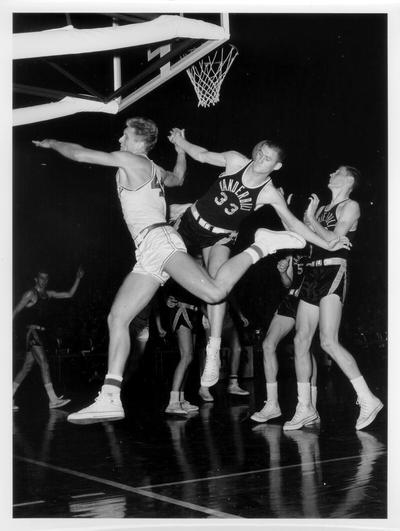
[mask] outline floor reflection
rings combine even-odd
[[[66,422],[67,411],[51,410],[41,417],[20,414],[14,418],[15,477],[14,484],[14,517],[130,518],[148,517],[169,518],[207,518],[211,516],[253,518],[386,518],[386,446],[380,432],[354,431],[348,429],[332,431],[331,425],[316,425],[295,431],[283,432],[281,422],[254,425],[249,419],[249,404],[225,398],[219,402],[202,404],[199,411],[182,418],[140,411],[133,417],[118,423],[106,422],[85,426],[75,426]]]

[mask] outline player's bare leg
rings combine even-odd
[[[340,344],[338,339],[340,322],[342,313],[342,303],[337,295],[329,295],[320,300],[320,334],[321,346],[334,360],[349,379],[357,395],[357,403],[360,407],[360,413],[356,423],[356,429],[360,430],[372,423],[379,412],[383,407],[382,402],[372,393],[363,377],[353,356]]]
[[[294,340],[295,354],[295,364],[297,381],[298,401],[295,414],[290,421],[285,422],[283,430],[294,430],[298,429],[318,419],[318,415],[311,401],[311,386],[310,382],[312,371],[312,366],[310,354],[310,349],[312,341],[319,319],[319,307],[310,304],[300,299],[296,319],[296,335]]]

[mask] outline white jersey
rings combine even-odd
[[[162,223],[166,221],[166,204],[163,184],[157,174],[156,167],[153,161],[151,161],[151,175],[148,181],[135,190],[131,190],[124,187],[120,184],[120,172],[118,171],[116,177],[118,194],[121,204],[123,215],[128,228],[133,238],[137,236],[141,230],[155,223]]]

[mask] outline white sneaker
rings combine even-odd
[[[123,419],[125,416],[121,401],[119,396],[107,393],[104,393],[100,391],[93,404],[77,412],[70,414],[67,418],[68,421],[91,420],[101,419],[114,420]]]
[[[201,376],[201,386],[206,387],[210,387],[214,385],[218,382],[219,377],[220,363],[219,348],[217,351],[208,347],[206,349],[206,357],[205,366],[203,372]]]
[[[230,383],[228,386],[228,393],[230,394],[237,395],[246,396],[250,394],[249,391],[243,389],[236,383]]]
[[[196,405],[192,404],[188,401],[186,400],[184,400],[180,402],[182,409],[187,412],[194,412],[199,410],[199,407]]]
[[[373,394],[372,397],[367,399],[363,399],[359,398],[356,404],[360,405],[360,413],[356,423],[356,430],[360,430],[366,427],[373,422],[375,418],[379,412],[383,407],[383,403],[376,397]]]
[[[14,400],[13,403],[13,411],[17,411],[19,410],[19,406],[14,403]]]
[[[305,424],[305,426],[315,425],[316,424],[320,424],[321,421],[318,411],[316,410],[317,417],[313,420]]]
[[[213,396],[211,394],[208,389],[209,388],[204,387],[200,387],[199,391],[198,392],[199,396],[201,397],[203,401],[208,402],[213,402],[214,400]]]
[[[311,423],[317,419],[317,413],[315,409],[311,404],[307,406],[302,403],[298,402],[295,414],[291,420],[284,423],[283,430],[295,430],[300,429],[304,426]]]
[[[256,231],[254,244],[261,249],[264,257],[275,252],[280,249],[296,249],[305,247],[306,243],[305,239],[301,236],[293,232],[287,231],[273,231],[263,228],[261,228]]]
[[[49,408],[52,409],[63,407],[71,401],[71,399],[65,399],[61,397],[57,397],[57,400],[55,401],[50,401],[49,404]]]
[[[179,402],[172,402],[170,403],[169,403],[165,410],[165,413],[172,414],[183,415],[187,415],[187,411],[183,408],[181,403]]]
[[[250,418],[255,421],[261,423],[266,422],[271,419],[281,416],[281,411],[279,405],[265,400],[265,406],[259,411],[254,413]]]

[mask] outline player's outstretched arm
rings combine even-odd
[[[186,174],[187,165],[186,162],[186,154],[184,150],[175,144],[175,148],[177,153],[177,157],[175,165],[173,171],[168,171],[158,166],[158,170],[161,174],[160,177],[165,186],[170,187],[175,187],[183,185]]]
[[[269,198],[268,203],[271,204],[281,219],[285,227],[286,227],[291,231],[295,232],[311,243],[329,251],[335,251],[341,248],[349,248],[352,246],[346,237],[339,237],[336,235],[334,240],[329,243],[309,228],[291,213],[283,197],[275,188],[269,190]]]
[[[84,275],[84,271],[80,266],[77,272],[75,280],[70,290],[68,291],[62,292],[58,291],[48,290],[48,293],[49,297],[57,299],[65,299],[72,298],[75,294],[77,290],[81,280]]]
[[[129,158],[129,153],[119,151],[108,153],[87,148],[78,144],[68,142],[64,142],[53,139],[45,139],[40,141],[33,140],[32,142],[35,146],[46,149],[52,149],[68,159],[80,162],[96,164],[105,166],[118,167],[125,167]]]
[[[194,144],[188,141],[184,136],[183,130],[177,128],[173,128],[168,137],[171,143],[172,143],[184,150],[190,157],[199,162],[206,163],[224,168],[227,165],[226,152],[220,153],[212,152],[203,147]]]

